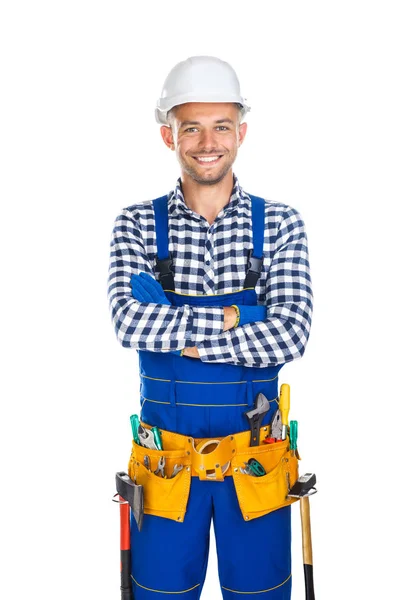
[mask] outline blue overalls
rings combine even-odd
[[[141,532],[132,522],[131,534],[133,591],[135,600],[153,600],[170,597],[192,600],[200,598],[207,568],[210,523],[213,518],[218,556],[219,579],[223,598],[230,599],[250,596],[262,600],[289,600],[291,593],[291,539],[290,506],[286,506],[261,517],[246,522],[240,511],[232,477],[225,477],[224,482],[204,481],[192,476],[186,515],[182,523],[145,513]],[[141,385],[141,421],[151,426],[197,438],[221,437],[250,429],[244,412],[253,408],[257,393],[262,392],[272,403],[278,396],[278,372],[281,366],[256,368],[218,363],[205,363],[200,360],[168,353],[159,353],[139,351]],[[160,282],[172,306],[210,306],[257,305],[257,297],[254,289],[262,269],[264,230],[264,200],[250,195],[252,206],[253,255],[249,257],[249,267],[242,290],[222,295],[191,296],[176,293],[168,248],[168,221],[167,196],[153,200],[155,213],[158,262],[156,270],[160,271]],[[270,423],[273,411],[268,412],[263,424]]]

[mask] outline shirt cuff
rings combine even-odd
[[[228,334],[222,337],[218,337],[213,339],[207,339],[196,346],[201,360],[205,362],[221,362],[229,360],[232,360],[232,344],[230,343],[229,334],[231,330],[222,333]]]
[[[192,323],[191,342],[195,345],[212,336],[223,334],[224,322],[224,307],[191,307],[192,313]]]

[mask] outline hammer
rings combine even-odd
[[[315,600],[313,573],[313,567],[312,544],[311,533],[310,512],[309,497],[317,492],[315,487],[316,481],[316,475],[313,473],[307,473],[300,477],[288,493],[288,497],[291,497],[300,499],[300,506],[302,530],[303,561],[304,567],[306,600]]]

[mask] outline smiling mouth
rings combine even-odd
[[[191,157],[193,158],[200,164],[207,166],[211,166],[217,163],[223,155],[212,155],[210,156],[195,156]]]

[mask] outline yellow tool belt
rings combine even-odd
[[[250,447],[250,431],[245,431],[222,438],[194,438],[160,429],[163,446],[163,451],[149,449],[132,442],[132,450],[128,470],[130,477],[144,487],[144,513],[151,514],[183,522],[190,490],[191,478],[197,476],[201,480],[221,482],[226,477],[232,476],[242,514],[245,520],[251,520],[293,503],[296,499],[287,497],[288,491],[298,479],[298,453],[289,450],[289,439],[271,444],[266,444]],[[267,474],[257,477],[243,473],[241,469],[250,458],[255,458],[264,468]],[[154,474],[162,455],[165,459],[165,477]],[[262,427],[260,439],[268,435],[270,427]],[[171,478],[175,465],[184,466],[175,476]],[[145,465],[145,456],[147,456],[150,464]],[[142,423],[145,428],[150,426]]]

